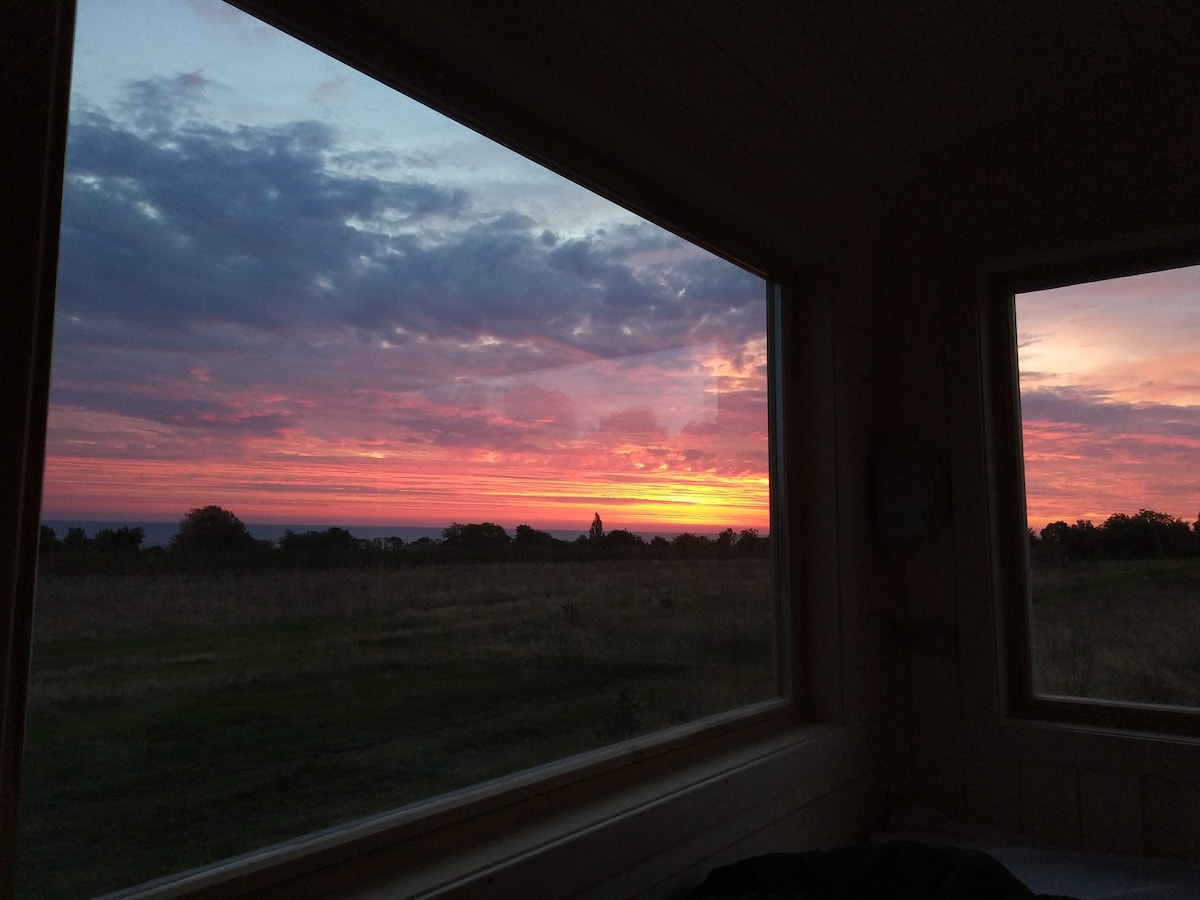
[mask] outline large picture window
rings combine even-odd
[[[23,775],[18,888],[24,897],[68,897],[115,890],[780,696],[769,482],[767,291],[763,280],[435,113],[221,3],[83,0],[79,4],[61,239],[35,632]]]
[[[1196,643],[1200,621],[1200,475],[1197,465],[1200,437],[1200,267],[1183,267],[1018,293],[1014,299],[1019,368],[1030,581],[1028,620],[1033,694],[1043,697],[1193,709],[1200,708],[1200,680]]]

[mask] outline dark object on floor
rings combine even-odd
[[[702,884],[690,896],[690,900],[1028,900],[1051,895],[1036,895],[994,858],[979,850],[944,845],[904,842],[879,842],[832,850],[770,854],[744,860],[712,870]]]

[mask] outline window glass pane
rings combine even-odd
[[[119,888],[777,695],[768,511],[765,297],[764,282],[221,4],[81,1],[64,206],[34,654],[23,790],[20,883],[24,897],[80,896]]]
[[[1158,272],[1017,295],[1016,306],[1031,569],[1031,624],[1035,691],[1041,694],[1200,708],[1200,535],[1196,519],[1200,498],[1200,266]]]

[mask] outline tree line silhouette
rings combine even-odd
[[[502,526],[489,522],[464,524],[455,522],[443,529],[440,538],[424,537],[406,542],[399,537],[359,538],[340,526],[303,532],[288,530],[276,541],[255,539],[237,516],[214,504],[188,511],[167,547],[143,547],[146,532],[140,527],[105,528],[89,538],[83,528],[70,528],[62,539],[47,525],[42,524],[38,565],[44,573],[127,573],[165,569],[201,570],[270,568],[299,569],[463,563],[615,559],[689,559],[766,558],[770,542],[754,529],[735,531],[730,527],[713,537],[685,532],[668,539],[657,535],[649,540],[622,528],[606,531],[598,513],[586,533],[572,541],[555,538],[552,534],[521,523],[511,535]]]
[[[1147,509],[1141,509],[1134,515],[1115,513],[1098,525],[1089,520],[1078,519],[1073,525],[1060,520],[1046,525],[1038,535],[1029,528],[1031,558],[1035,564],[1079,561],[1183,558],[1200,556],[1200,517],[1190,525],[1180,518]]]

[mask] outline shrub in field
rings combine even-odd
[[[42,525],[39,543],[39,564],[43,571],[82,573],[89,572],[130,573],[136,570],[143,561],[144,553],[140,548],[145,539],[144,529],[140,527],[125,527],[99,530],[93,538],[88,538],[84,529],[77,527],[69,528],[65,538],[59,542],[53,528]]]
[[[172,557],[186,563],[204,566],[219,566],[243,564],[251,559],[258,548],[258,542],[249,534],[244,523],[233,513],[215,505],[191,509],[181,520],[178,531],[171,540],[169,548]]]
[[[308,531],[302,534],[287,529],[278,544],[278,553],[285,563],[294,567],[309,568],[330,568],[352,564],[364,549],[358,540],[347,530],[335,527],[322,531]]]

